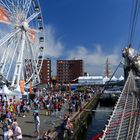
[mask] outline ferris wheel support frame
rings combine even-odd
[[[14,86],[16,80],[16,84],[19,85],[20,78],[21,74],[22,63],[23,57],[23,53],[25,46],[25,32],[23,29],[22,34],[21,48],[20,51],[18,52],[20,52],[18,56],[18,58],[16,64],[15,72],[12,80],[12,85],[10,86]]]

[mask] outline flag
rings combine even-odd
[[[34,93],[33,92],[32,81],[30,81],[30,94]]]
[[[36,37],[35,33],[36,34],[34,30],[30,29],[28,30],[28,34],[33,44],[35,41]]]
[[[22,93],[23,95],[24,91],[24,80],[20,80],[19,82],[21,94]]]
[[[9,16],[6,11],[6,10],[1,7],[0,8],[0,22],[8,24],[10,23],[9,20]]]

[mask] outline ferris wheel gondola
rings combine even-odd
[[[44,34],[44,26],[43,21],[42,14],[39,2],[38,0],[1,0],[0,3],[0,27],[1,31],[0,36],[0,75],[10,83],[12,88],[20,84],[20,80],[24,80],[26,85],[27,84],[32,80],[34,84],[38,84],[40,81],[39,75],[41,68],[44,56],[45,39]]]

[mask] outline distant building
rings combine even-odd
[[[44,59],[43,62],[41,61],[40,61],[39,59],[38,64],[40,64],[36,67],[38,68],[38,66],[41,65],[41,62],[43,63],[42,64],[42,66],[39,74],[40,82],[38,83],[43,84],[50,84],[51,74],[51,61],[48,57],[47,59]],[[25,62],[26,62],[25,69],[25,79],[29,79],[31,76],[33,71],[32,60],[30,59],[26,59]]]
[[[50,84],[51,76],[51,60],[48,58],[43,60],[42,68],[41,68],[39,76],[40,76],[40,83],[43,84]]]
[[[57,60],[57,74],[58,82],[61,83],[69,83],[76,79],[80,76],[83,76],[83,60]]]
[[[124,77],[122,76],[119,77],[121,78],[116,78],[114,75],[110,81],[110,77],[109,79],[106,75],[106,77],[100,76],[81,76],[79,77],[78,78],[78,83],[81,84],[96,84],[94,85],[99,84],[104,84],[109,81],[112,82],[120,81],[124,80]]]
[[[103,76],[82,76],[78,78],[78,83],[81,84],[103,84]]]

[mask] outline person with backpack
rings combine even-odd
[[[8,117],[7,119],[5,115],[4,120],[2,123],[3,135],[3,140],[8,140]]]

